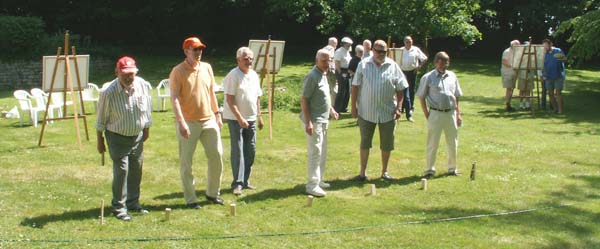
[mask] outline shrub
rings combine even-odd
[[[46,36],[44,29],[45,25],[43,21],[40,17],[5,16],[0,16],[0,33],[2,36],[0,39],[0,57],[12,59],[25,57],[30,58],[39,51],[40,45],[44,43]]]

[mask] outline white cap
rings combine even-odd
[[[353,41],[348,37],[343,37],[341,41],[343,43],[353,44]]]

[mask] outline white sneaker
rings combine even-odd
[[[320,182],[319,185],[320,188],[329,188],[332,186],[328,183],[324,182]]]
[[[316,197],[322,197],[326,196],[326,192],[321,188],[319,187],[315,187],[315,188],[305,191],[309,194]]]

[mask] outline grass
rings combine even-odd
[[[104,226],[97,225],[100,199],[110,202],[111,166],[100,166],[100,158],[95,148],[95,136],[84,142],[82,151],[76,143],[73,121],[60,121],[48,126],[42,147],[37,146],[40,128],[18,127],[18,120],[0,119],[0,248],[110,247],[179,248],[214,247],[305,248],[353,248],[357,247],[396,248],[600,248],[600,164],[595,159],[600,153],[600,117],[595,108],[600,105],[599,72],[588,70],[570,70],[565,99],[565,115],[541,111],[532,116],[527,112],[505,113],[502,109],[502,90],[498,74],[498,63],[478,60],[456,60],[451,66],[459,76],[465,97],[461,101],[464,123],[459,133],[459,168],[466,174],[461,177],[438,177],[429,181],[429,191],[420,191],[420,175],[424,169],[426,124],[420,110],[416,112],[414,124],[401,120],[397,126],[394,152],[390,161],[390,173],[397,179],[386,183],[375,178],[367,183],[377,184],[377,196],[366,196],[368,185],[345,180],[359,173],[359,134],[355,121],[346,115],[330,125],[327,181],[332,184],[328,197],[316,199],[312,208],[305,208],[306,151],[304,134],[298,117],[299,95],[302,78],[312,65],[309,58],[289,61],[277,77],[277,84],[287,90],[278,92],[273,141],[268,139],[268,129],[259,132],[257,156],[252,181],[260,189],[246,192],[240,197],[233,196],[230,189],[229,138],[226,126],[222,132],[224,149],[223,199],[237,203],[237,217],[228,217],[228,207],[205,205],[200,211],[184,209],[179,177],[177,144],[172,112],[155,112],[151,137],[146,146],[141,202],[152,212],[143,216],[135,215],[133,222],[125,223],[108,216]],[[181,58],[177,57],[138,57],[141,75],[156,85]],[[205,186],[206,161],[200,146],[194,164],[198,195],[202,197]],[[227,59],[217,58],[212,62],[219,82],[234,64]],[[380,170],[380,152],[373,148],[367,173],[374,178]],[[530,212],[439,222],[433,220],[534,209]],[[15,105],[11,92],[0,92],[0,110],[6,110]],[[102,82],[113,79],[112,73],[91,72],[91,81]],[[476,181],[469,181],[468,172],[476,160],[478,169]],[[163,209],[173,207],[172,220],[165,223]],[[437,161],[444,163],[445,148],[441,145]],[[88,127],[93,135],[94,114],[88,117]]]

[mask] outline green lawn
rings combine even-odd
[[[105,199],[109,213],[112,166],[100,166],[100,157],[95,148],[94,115],[88,116],[90,142],[84,141],[82,150],[77,146],[73,120],[56,122],[47,127],[43,147],[37,146],[41,126],[18,126],[18,120],[0,119],[0,248],[63,247],[98,247],[195,248],[199,247],[328,248],[600,248],[600,163],[595,161],[600,153],[600,116],[595,108],[600,107],[600,72],[590,70],[570,70],[565,97],[565,114],[558,115],[540,110],[533,116],[526,112],[504,113],[498,61],[457,60],[450,66],[459,76],[465,97],[461,100],[464,122],[459,134],[459,167],[465,174],[460,177],[440,177],[430,180],[427,192],[420,190],[420,176],[424,168],[426,124],[421,111],[417,110],[414,124],[401,120],[397,126],[394,152],[390,161],[390,174],[397,179],[389,183],[376,179],[380,169],[379,149],[372,149],[368,172],[377,188],[377,196],[367,196],[368,185],[346,180],[359,172],[359,132],[354,120],[347,115],[330,125],[327,180],[332,186],[326,198],[315,199],[312,209],[305,207],[306,145],[298,115],[301,80],[311,66],[309,58],[289,60],[277,77],[277,84],[286,90],[277,92],[274,133],[274,139],[269,141],[267,128],[258,134],[258,150],[252,181],[259,189],[245,192],[241,197],[232,196],[230,187],[229,140],[227,128],[221,132],[225,149],[222,194],[225,201],[238,204],[237,217],[229,217],[228,207],[208,205],[199,210],[185,210],[179,175],[177,144],[172,112],[154,112],[151,137],[146,146],[141,202],[152,212],[143,216],[135,215],[133,222],[124,223],[108,215],[105,225],[98,225],[100,199]],[[177,57],[142,57],[138,58],[142,76],[156,85],[160,79],[168,77],[169,69],[183,58]],[[199,145],[194,165],[198,193],[201,197],[205,188],[206,159]],[[232,58],[206,59],[213,63],[218,81],[234,66]],[[16,105],[9,91],[0,92],[0,110],[7,110]],[[114,78],[111,72],[95,72],[92,68],[91,81],[101,83]],[[445,161],[445,146],[442,138],[438,160],[441,170]],[[477,179],[468,181],[472,162],[477,162]],[[168,207],[173,208],[171,221],[164,222],[164,210]]]

